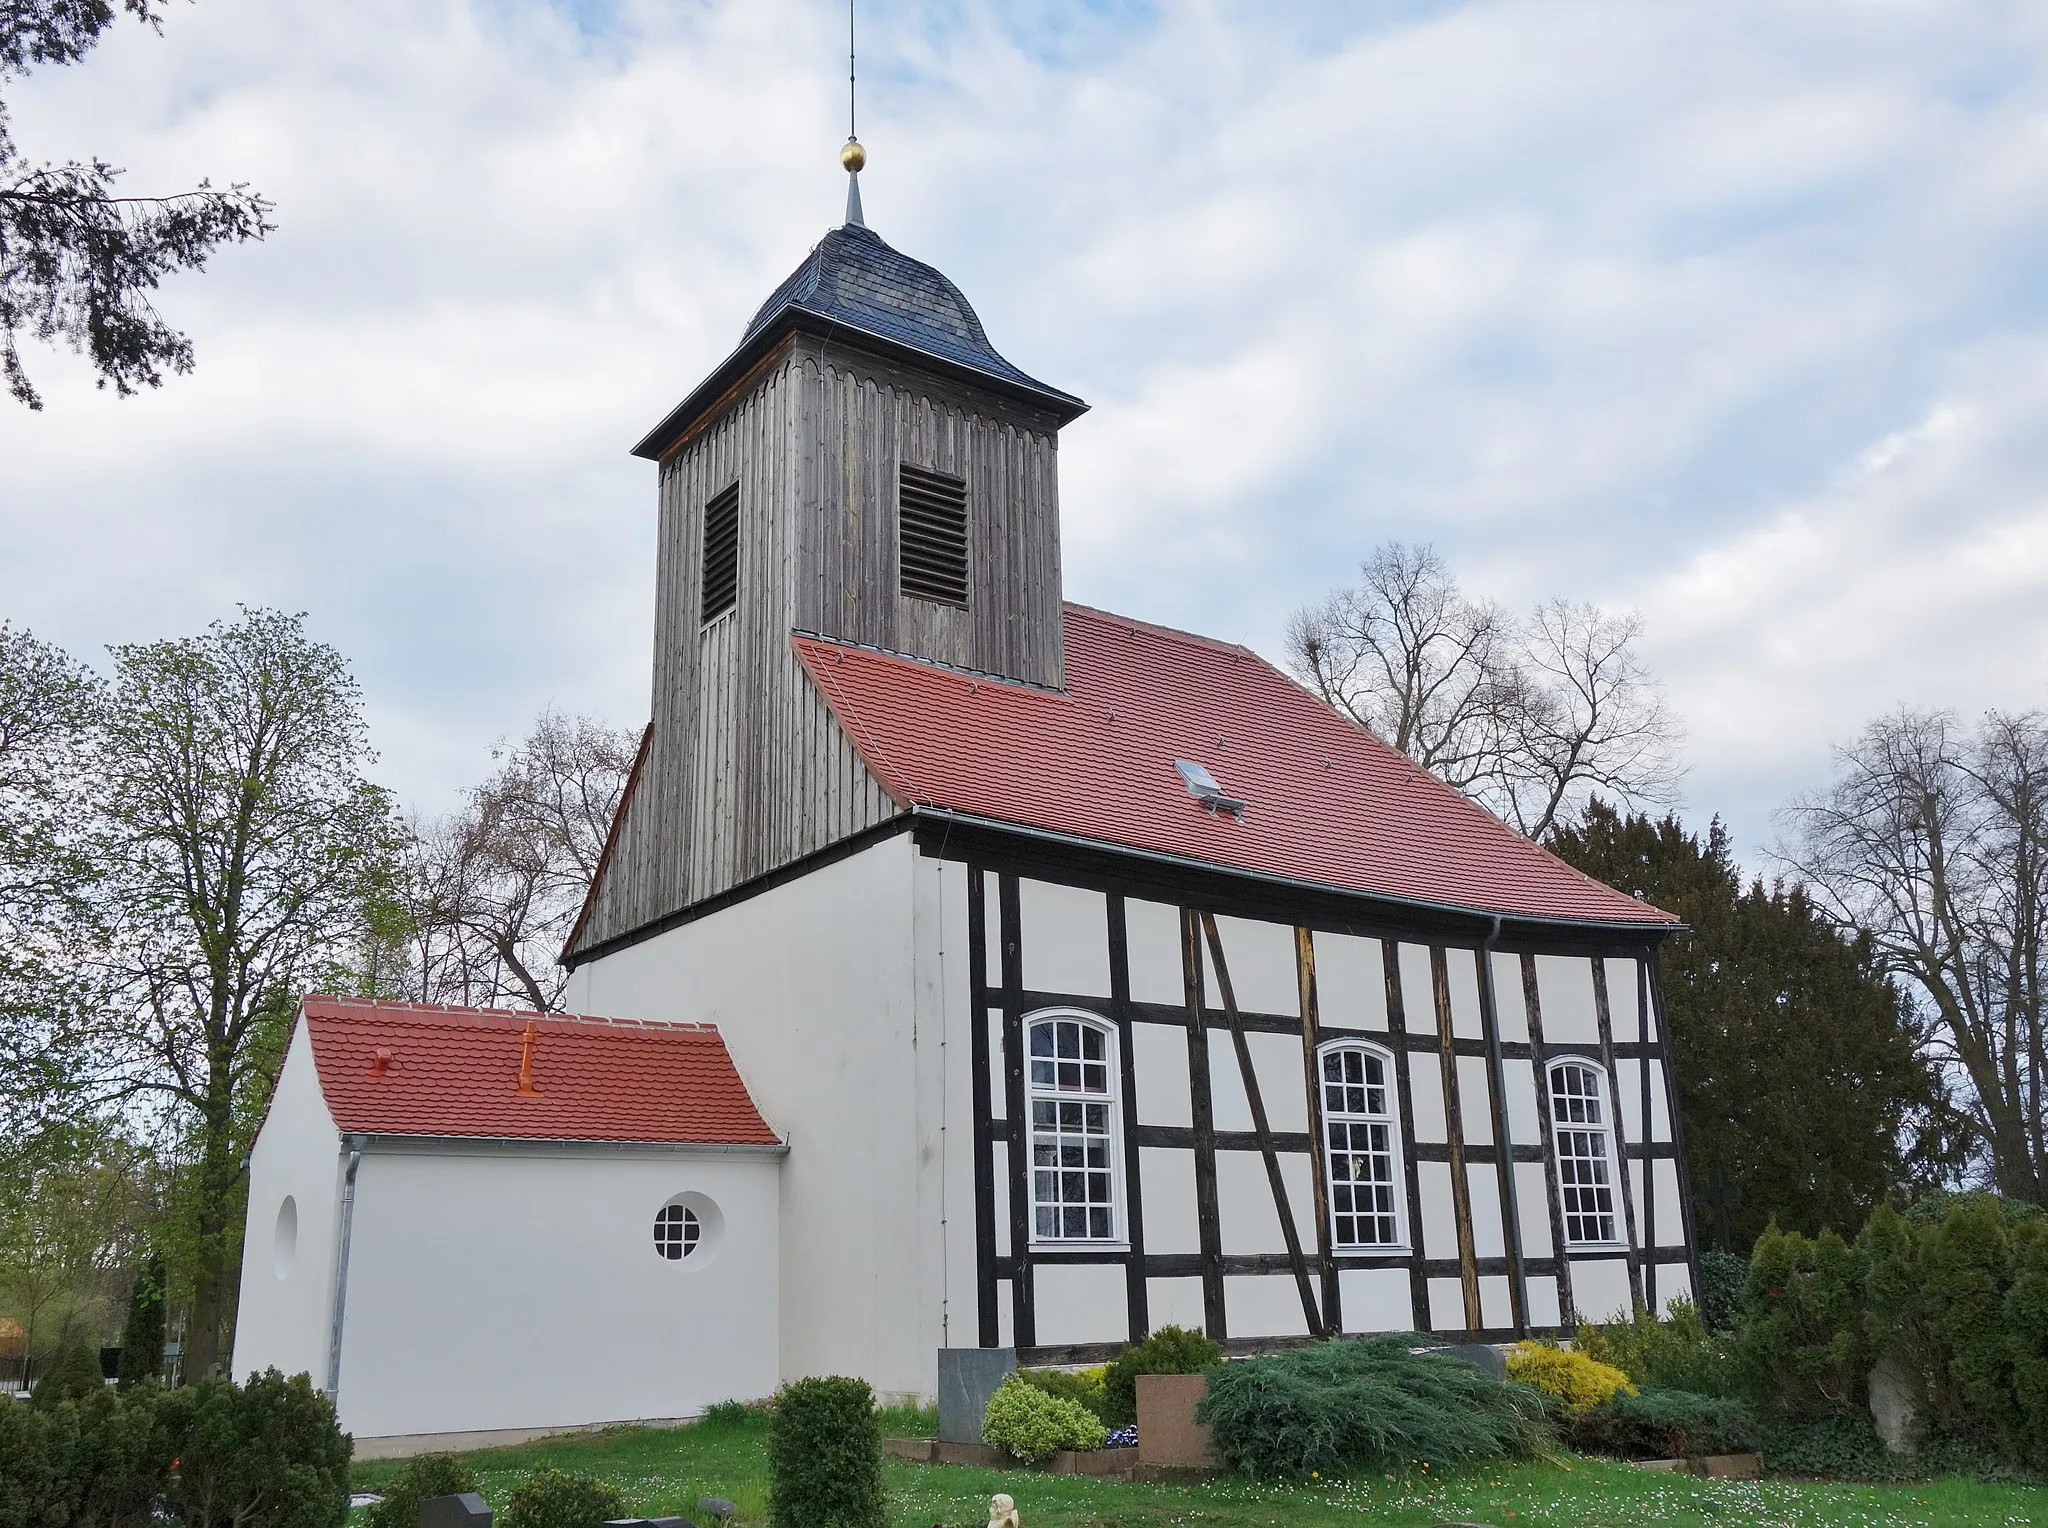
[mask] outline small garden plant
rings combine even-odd
[[[1577,1415],[1608,1402],[1619,1394],[1636,1395],[1636,1389],[1625,1372],[1580,1352],[1564,1350],[1551,1343],[1523,1341],[1511,1348],[1506,1359],[1507,1376],[1559,1401],[1568,1414]]]
[[[439,1497],[477,1491],[477,1478],[468,1464],[455,1456],[443,1453],[428,1453],[407,1460],[397,1480],[383,1490],[382,1499],[370,1507],[363,1528],[417,1528],[419,1504]]]
[[[992,1394],[984,1415],[982,1435],[986,1442],[1025,1462],[1038,1463],[1063,1451],[1102,1448],[1108,1432],[1099,1416],[1076,1400],[1052,1393],[1015,1372],[1005,1377]]]
[[[882,1455],[873,1392],[865,1380],[838,1376],[805,1378],[783,1386],[773,1401],[768,1446],[771,1520],[779,1524],[827,1525],[831,1528],[887,1528],[889,1513],[882,1478]]]
[[[622,1499],[617,1487],[598,1479],[544,1465],[533,1470],[512,1492],[502,1517],[504,1528],[599,1528],[623,1515]]]

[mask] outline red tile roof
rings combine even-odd
[[[1245,649],[1071,604],[1065,607],[1066,692],[1053,692],[808,636],[792,637],[795,650],[868,766],[896,800],[1343,890],[1535,920],[1666,925],[1677,920],[1562,863]],[[1174,767],[1179,759],[1205,765],[1227,794],[1249,804],[1242,823],[1210,813],[1188,793]]]
[[[384,1002],[315,996],[303,1004],[320,1084],[332,1116],[343,1132],[732,1145],[776,1145],[779,1140],[758,1113],[715,1027]],[[538,1096],[521,1096],[520,1081],[528,1025],[534,1037],[530,1079]]]

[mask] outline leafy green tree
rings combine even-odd
[[[148,1213],[140,1191],[138,1153],[118,1133],[92,1122],[48,1123],[31,1132],[0,1139],[0,1296],[25,1329],[27,1350],[36,1353],[54,1336],[99,1338],[108,1313],[103,1299],[114,1269],[128,1258],[136,1226]]]
[[[119,1020],[73,1026],[55,1039],[69,1070],[90,1078],[94,1102],[158,1116],[174,1142],[181,1171],[165,1244],[190,1291],[185,1374],[202,1378],[220,1359],[235,1292],[249,1132],[282,1052],[298,996],[338,974],[376,906],[390,898],[402,833],[387,795],[361,773],[370,760],[358,689],[339,653],[307,635],[302,617],[253,608],[195,638],[116,647],[116,679],[98,730],[96,823],[91,840],[109,981],[130,1006]]]
[[[1799,888],[1752,883],[1745,891],[1718,818],[1702,841],[1674,817],[1627,816],[1596,801],[1581,826],[1552,835],[1551,849],[1586,873],[1679,915],[1689,930],[1668,942],[1660,959],[1669,1031],[1702,1242],[1712,1242],[1716,1229],[1709,1191],[1717,1173],[1730,1191],[1731,1242],[1746,1250],[1770,1221],[1807,1234],[1859,1226],[1887,1193],[1930,1166],[1941,1150],[1947,1116],[1938,1081],[1916,1052],[1917,1033],[1909,1011],[1876,963],[1867,937],[1845,938]]]
[[[88,355],[102,388],[110,384],[123,396],[161,384],[163,371],[188,372],[192,365],[192,343],[162,320],[148,298],[165,274],[201,268],[216,246],[261,238],[269,231],[269,204],[240,183],[219,191],[204,180],[193,190],[166,197],[116,196],[119,171],[103,160],[34,165],[23,159],[7,134],[4,103],[0,103],[0,370],[14,399],[35,410],[42,406],[21,362],[15,337],[24,330],[45,342],[64,340]],[[78,63],[123,10],[152,27],[161,27],[160,0],[13,0],[0,5],[0,84],[35,67]]]

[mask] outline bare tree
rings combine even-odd
[[[2044,943],[2048,943],[2048,716],[1989,713],[1972,734],[1951,713],[1902,711],[1872,723],[1855,743],[1837,750],[1835,778],[1826,789],[1797,798],[1780,813],[1786,839],[1778,850],[1842,921],[1868,929],[1889,969],[1908,982],[1924,1001],[1928,1051],[1955,1084],[1991,1179],[1999,1191],[2038,1203],[2048,1202],[2048,1146],[2044,1146],[2043,1081],[2048,1078],[2048,1035],[2044,1035]]]
[[[1388,542],[1366,559],[1358,582],[1293,615],[1287,634],[1288,658],[1295,673],[1328,703],[1535,839],[1579,815],[1593,794],[1638,807],[1673,802],[1682,773],[1677,754],[1681,730],[1635,650],[1641,619],[1553,599],[1520,623],[1490,601],[1470,599],[1435,549]]]
[[[551,709],[543,712],[528,737],[516,747],[497,751],[500,766],[455,816],[418,828],[411,874],[416,913],[411,923],[405,986],[421,1000],[487,1005],[510,1004],[546,1011],[558,1006],[565,978],[555,962],[592,883],[637,750],[638,738],[582,716],[567,717]]]

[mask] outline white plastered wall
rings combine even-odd
[[[566,1009],[602,1015],[717,1024],[758,1108],[789,1146],[781,1181],[780,1374],[785,1378],[834,1373],[860,1375],[885,1394],[935,1394],[937,1346],[974,1343],[971,1099],[965,1007],[964,871],[922,858],[904,833],[765,892],[576,968],[564,997]]]
[[[331,1323],[336,1217],[342,1161],[339,1133],[321,1093],[306,1024],[301,1017],[285,1056],[266,1118],[250,1153],[248,1211],[233,1359],[234,1372],[241,1377],[273,1367],[287,1374],[308,1373],[316,1386],[325,1386]],[[290,1235],[280,1235],[281,1210],[287,1197],[292,1201]]]
[[[655,1147],[371,1141],[357,1174],[338,1403],[342,1425],[361,1438],[555,1427],[695,1415],[717,1400],[764,1398],[777,1385],[777,1161],[773,1156]],[[698,1251],[677,1261],[657,1255],[651,1230],[658,1212],[682,1194],[692,1194],[707,1234]]]

